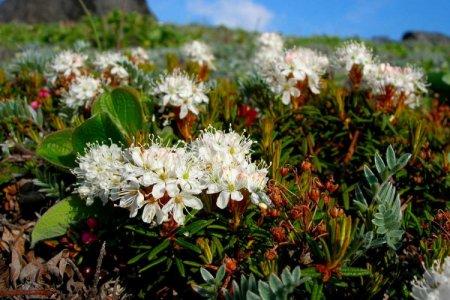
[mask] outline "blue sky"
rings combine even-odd
[[[431,0],[425,1],[411,0],[317,0],[178,0],[146,0],[158,17],[160,21],[179,24],[198,23],[213,25],[223,24],[232,27],[239,27],[251,30],[268,31],[275,31],[292,35],[318,35],[322,34],[344,36],[358,36],[368,38],[375,36],[387,36],[398,40],[406,30],[416,30],[437,31],[450,35],[450,0]]]

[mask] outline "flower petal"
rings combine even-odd
[[[146,204],[144,208],[142,214],[142,220],[147,223],[151,223],[153,220],[155,216],[157,207],[154,205],[159,205],[157,204]]]
[[[163,197],[166,189],[165,184],[166,183],[158,183],[154,185],[152,190],[152,194],[155,199],[159,199]]]
[[[243,196],[241,192],[239,191],[233,191],[231,194],[231,199],[237,201],[241,201],[243,198]]]
[[[216,205],[220,208],[222,209],[226,208],[226,207],[228,204],[230,196],[230,193],[226,191],[222,191],[219,195],[217,199]]]
[[[203,204],[201,200],[199,198],[192,196],[185,196],[184,200],[184,204],[189,207],[199,210],[203,208]]]

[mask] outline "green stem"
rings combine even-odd
[[[83,0],[78,0],[88,18],[90,24],[94,33],[95,38],[98,50],[102,50],[102,44],[101,46],[99,35],[95,25],[93,19],[92,15],[86,6]]]

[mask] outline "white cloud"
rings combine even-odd
[[[241,28],[249,30],[265,30],[273,18],[273,13],[261,4],[256,3],[252,0],[192,0],[188,2],[187,7],[188,11],[194,15],[204,18],[213,25],[223,25],[235,28]]]

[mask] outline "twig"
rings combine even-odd
[[[105,245],[106,247],[106,242],[104,242],[100,251],[99,256],[97,260],[96,271],[93,282],[92,287],[95,290],[97,290],[97,288],[100,278],[100,273],[103,260],[104,257],[106,253]]]
[[[360,135],[360,131],[358,129],[351,138],[352,140],[350,146],[346,155],[344,159],[344,164],[348,164],[352,158],[356,149],[356,145]]]
[[[67,260],[69,264],[72,268],[76,274],[79,279],[80,280],[84,283],[85,281],[84,277],[78,268],[75,264],[71,259],[67,259]]]
[[[0,290],[0,297],[5,297],[26,296],[44,296],[49,298],[54,295],[59,293],[55,290]]]
[[[94,23],[92,15],[89,10],[86,6],[83,0],[78,0],[88,18],[90,24],[93,30],[96,42],[98,49],[102,50],[102,44],[101,46],[100,39],[98,33],[98,32]]]

